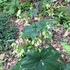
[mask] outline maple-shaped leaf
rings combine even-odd
[[[48,30],[48,29],[47,25],[50,27],[51,26],[47,24],[49,24],[51,24],[49,23],[53,21],[51,20],[43,20],[40,22],[36,22],[30,26],[26,26],[22,32],[21,35],[22,38],[27,38],[28,37],[33,39],[37,36],[39,36],[40,32],[46,30],[44,29]],[[47,22],[47,23],[46,24],[46,22]]]
[[[55,49],[49,49],[52,47],[50,47],[46,49],[44,47],[40,52],[33,50],[27,53],[26,56],[25,60],[23,61],[21,66],[22,70],[61,70],[62,68],[63,63],[58,61],[58,60],[61,56],[61,54],[57,51],[53,50]]]
[[[31,26],[26,26],[22,33],[22,36],[20,36],[24,38],[29,37],[33,39],[38,35],[40,34],[36,31],[36,29]]]

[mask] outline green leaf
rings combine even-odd
[[[43,20],[40,22],[36,22],[30,26],[26,26],[22,32],[20,37],[23,38],[24,38],[28,37],[33,39],[37,36],[39,36],[40,32],[44,30],[45,28],[47,31],[49,25],[50,28],[50,25],[47,24],[49,24],[53,21],[51,20]],[[47,22],[47,23],[46,24],[46,22]],[[48,26],[47,27],[47,25],[48,25]]]
[[[32,16],[37,16],[38,10],[34,9],[32,11],[31,9],[28,13]]]
[[[70,64],[66,64],[66,66],[64,70],[70,70]]]
[[[2,13],[0,15],[0,50],[6,50],[10,48],[12,46],[10,46],[17,37],[17,33],[18,31],[17,26],[10,21],[10,17],[6,14]]]
[[[23,33],[21,37],[25,38],[28,37],[32,38],[33,39],[38,35],[40,34],[35,30],[36,29],[31,26],[26,26],[24,30],[23,29]]]
[[[17,64],[10,70],[21,70],[20,66],[22,61],[25,59],[21,59],[21,60],[17,62]]]
[[[26,58],[22,63],[21,68],[22,66],[22,70],[61,70],[63,64],[61,62],[57,61],[61,56],[59,55],[62,55],[58,52],[53,50],[55,49],[50,49],[53,47],[50,47],[46,49],[44,47],[40,52],[33,50],[31,51],[26,54]]]
[[[61,43],[61,44],[68,54],[70,55],[70,45],[69,45],[66,43]]]
[[[0,0],[0,4],[1,3],[4,1]]]
[[[14,14],[15,12],[15,8],[11,7],[10,8],[8,12],[11,14]]]

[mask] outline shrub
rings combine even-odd
[[[9,16],[8,16],[5,14],[0,14],[0,50],[8,50],[6,49],[10,48],[11,43],[17,38],[17,34],[18,30],[15,24],[9,21]]]
[[[0,0],[0,11],[5,13],[9,13],[7,14],[11,15],[15,14],[18,9],[19,5],[19,0]]]

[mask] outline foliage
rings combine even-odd
[[[30,9],[31,5],[30,1],[26,2],[22,2],[21,5],[21,9],[23,12],[31,10]]]
[[[11,43],[17,38],[17,34],[18,30],[15,24],[9,21],[9,16],[8,16],[5,14],[0,14],[0,50],[8,50],[6,49],[10,48]]]
[[[46,34],[47,38],[50,34],[49,33],[51,26],[51,24],[53,20],[49,19],[51,20],[43,20],[40,22],[36,22],[30,26],[26,26],[24,30],[23,30],[21,34],[21,38],[28,38],[26,37],[34,39],[35,37],[40,35],[41,32],[44,32],[42,33],[45,37]]]
[[[6,61],[3,60],[5,56],[4,52],[3,54],[0,54],[0,70],[3,70],[3,66],[4,68],[3,63]]]
[[[58,61],[58,60],[61,56],[60,57],[61,54],[52,47],[50,47],[46,49],[44,47],[41,51],[37,51],[33,50],[29,52],[26,54],[26,58],[22,63],[21,67],[22,69],[20,70],[57,70],[55,69],[60,70],[61,70],[63,63]]]
[[[70,8],[65,6],[60,6],[56,7],[56,8],[54,12],[55,12],[54,17],[55,15],[58,19],[57,22],[58,20],[60,24],[63,24],[64,28],[66,28],[70,27],[69,23],[70,25]]]
[[[25,59],[22,63],[21,68],[23,70],[32,70],[30,69],[35,70],[42,70],[40,69],[44,70],[42,69],[47,70],[45,69],[52,70],[57,70],[55,69],[61,70],[63,63],[61,59],[61,62],[57,61],[59,57],[60,58],[61,58],[60,53],[57,51],[51,46],[50,47],[46,49],[44,47],[42,50],[40,49],[28,50],[31,52],[26,53],[26,55]],[[29,39],[29,42],[27,43],[30,43],[32,47],[36,48],[34,47],[36,47],[35,44],[36,43],[37,45],[37,40],[42,42],[39,43],[43,45],[41,47],[45,46],[43,43],[43,42],[48,43],[43,39],[46,39],[46,37],[49,37],[47,36],[51,34],[45,34],[48,33],[49,29],[50,31],[51,26],[50,26],[52,22],[52,20],[42,20],[41,22],[37,22],[33,24],[30,26],[26,26],[24,30],[22,31],[21,36],[23,38]],[[30,40],[31,37],[32,40]],[[29,45],[26,46],[28,47]]]
[[[13,54],[17,54],[14,56],[19,58],[22,57],[24,57],[26,55],[27,51],[32,50],[30,49],[35,49],[35,50],[40,48],[36,47],[33,47],[33,44],[32,43],[28,43],[24,45],[22,44],[23,45],[18,45],[18,44],[14,42],[14,44],[13,42],[11,46],[13,47]]]
[[[70,56],[70,44],[68,44],[68,41],[65,37],[61,43],[61,45],[68,55]],[[67,33],[66,32],[66,34],[67,34]]]
[[[66,64],[66,68],[63,70],[70,70],[70,64]]]
[[[5,57],[5,53],[1,53],[3,54],[0,54],[0,70],[3,70],[4,65],[3,67],[3,65],[5,61],[3,60]]]
[[[63,27],[67,29],[68,30],[70,30],[70,21],[66,21],[63,23]]]
[[[51,46],[45,49],[45,48],[43,48],[39,50],[32,50],[26,53],[26,57],[25,58],[23,58],[20,61],[18,61],[18,63],[16,64],[17,65],[12,68],[12,70],[16,70],[17,68],[18,70],[31,70],[32,69],[32,70],[47,70],[48,69],[48,70],[55,70],[58,69],[58,70],[61,70],[61,69],[64,70],[64,66],[65,66],[63,59],[62,59],[61,54],[54,48]],[[57,54],[57,57],[56,57]],[[23,63],[21,64],[21,63]],[[21,65],[21,66],[20,66]]]
[[[19,6],[19,0],[0,0],[0,11],[6,13],[8,13],[10,15],[15,14],[15,13],[17,10]]]
[[[48,16],[53,17],[54,13],[53,9],[54,10],[52,7],[53,7],[53,2],[52,1],[48,2],[50,1],[46,2],[43,2],[42,9],[44,10],[42,14],[44,16]]]
[[[37,16],[38,10],[34,9],[30,10],[29,9],[28,14],[32,17],[35,16],[33,17]]]
[[[18,44],[14,42],[13,44],[12,42],[13,52],[15,55],[16,53],[15,57],[19,57],[18,58],[22,56],[23,56],[24,51],[23,46],[19,45]]]
[[[1,60],[0,61],[0,70],[3,70],[3,62],[5,61]]]
[[[70,55],[70,45],[69,45],[66,43],[61,43],[61,44],[68,54]]]
[[[65,0],[65,2],[70,2],[70,0]]]
[[[36,22],[31,25],[25,26],[24,30],[22,31],[20,36],[23,40],[26,39],[26,44],[19,45],[15,43],[13,43],[16,38],[17,38],[17,34],[18,30],[15,24],[12,23],[8,20],[10,20],[7,15],[3,14],[1,14],[0,17],[0,50],[5,50],[9,49],[11,44],[12,44],[13,48],[13,53],[17,54],[16,55],[16,57],[22,57],[20,61],[19,60],[16,66],[11,69],[14,70],[18,70],[16,69],[21,70],[67,70],[69,67],[69,66],[68,64],[66,68],[65,66],[65,69],[64,68],[65,65],[64,64],[63,60],[60,53],[57,51],[51,46],[50,46],[47,48],[41,48],[43,47],[47,47],[46,44],[48,44],[49,46],[51,39],[52,41],[52,32],[54,20],[50,19],[46,20],[41,20],[40,22]],[[60,6],[55,5],[54,1],[56,2],[56,0],[32,0],[27,1],[27,0],[20,2],[19,1],[21,0],[0,0],[0,12],[6,13],[10,15],[17,15],[17,18],[23,18],[23,15],[26,11],[26,15],[25,13],[24,17],[27,21],[26,17],[29,16],[27,17],[35,19],[33,18],[38,17],[40,16],[38,15],[41,15],[40,19],[43,15],[43,18],[46,18],[47,15],[47,18],[52,18],[56,20],[56,21],[64,26],[65,29],[66,27],[68,31],[69,30],[70,24],[70,8],[62,5]],[[61,44],[66,50],[68,54],[70,52],[69,48],[70,49],[68,44],[67,43],[63,43]],[[68,1],[70,0],[66,0]]]
[[[49,0],[41,0],[37,2],[35,2],[35,6],[37,7],[40,14],[45,17],[48,16],[52,16],[53,14],[53,12],[52,3],[55,1],[51,0],[47,1]]]
[[[20,66],[22,61],[25,59],[22,59],[18,61],[16,65],[16,67],[15,65],[12,69],[11,67],[11,70],[21,70]]]
[[[53,14],[53,10],[52,7],[48,7],[52,5],[50,4],[55,1],[53,0],[54,1],[50,0],[49,1],[47,0],[42,0],[38,1],[40,0],[34,1],[30,1],[32,0],[26,1],[22,1],[22,3],[20,3],[20,0],[9,0],[11,1],[5,0],[4,1],[2,0],[0,2],[0,8],[1,6],[0,10],[1,12],[8,13],[10,15],[14,15],[12,14],[17,15],[16,12],[18,12],[18,10],[21,10],[21,14],[25,12],[28,11],[35,5],[37,6],[39,10],[41,10],[42,13],[42,9],[44,13],[41,14],[45,16],[46,14],[51,15]],[[49,8],[50,8],[50,9],[49,10]],[[36,11],[36,10],[35,9],[35,11]],[[34,14],[33,13],[33,15],[34,15]],[[21,15],[21,16],[22,16],[23,15]]]

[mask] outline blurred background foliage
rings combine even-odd
[[[14,67],[16,68],[11,70],[17,70],[17,66],[18,67],[20,66],[22,61],[24,61],[23,58],[26,57],[26,53],[31,50],[41,51],[40,47],[41,48],[47,45],[49,45],[52,41],[53,43],[53,33],[52,35],[53,29],[56,33],[57,31],[58,33],[57,28],[62,26],[66,31],[67,33],[66,37],[70,31],[70,0],[0,0],[0,51],[6,51],[10,49],[11,48],[13,48],[12,54],[13,56],[18,58],[19,59],[23,59],[18,62],[16,67]],[[70,44],[69,46],[66,40],[65,42],[64,39],[61,43],[61,44],[68,54],[70,55],[70,51],[69,48]],[[16,43],[16,41],[18,38],[21,42],[21,44]],[[25,26],[20,30],[22,31],[18,30],[20,26]],[[0,61],[1,70],[2,68],[1,64],[5,63]],[[11,23],[11,19],[14,19],[13,23],[12,21]],[[70,65],[67,65],[67,69],[68,67]],[[24,44],[25,39],[26,41]],[[33,56],[35,56],[34,54]],[[20,70],[19,68],[18,70]]]

